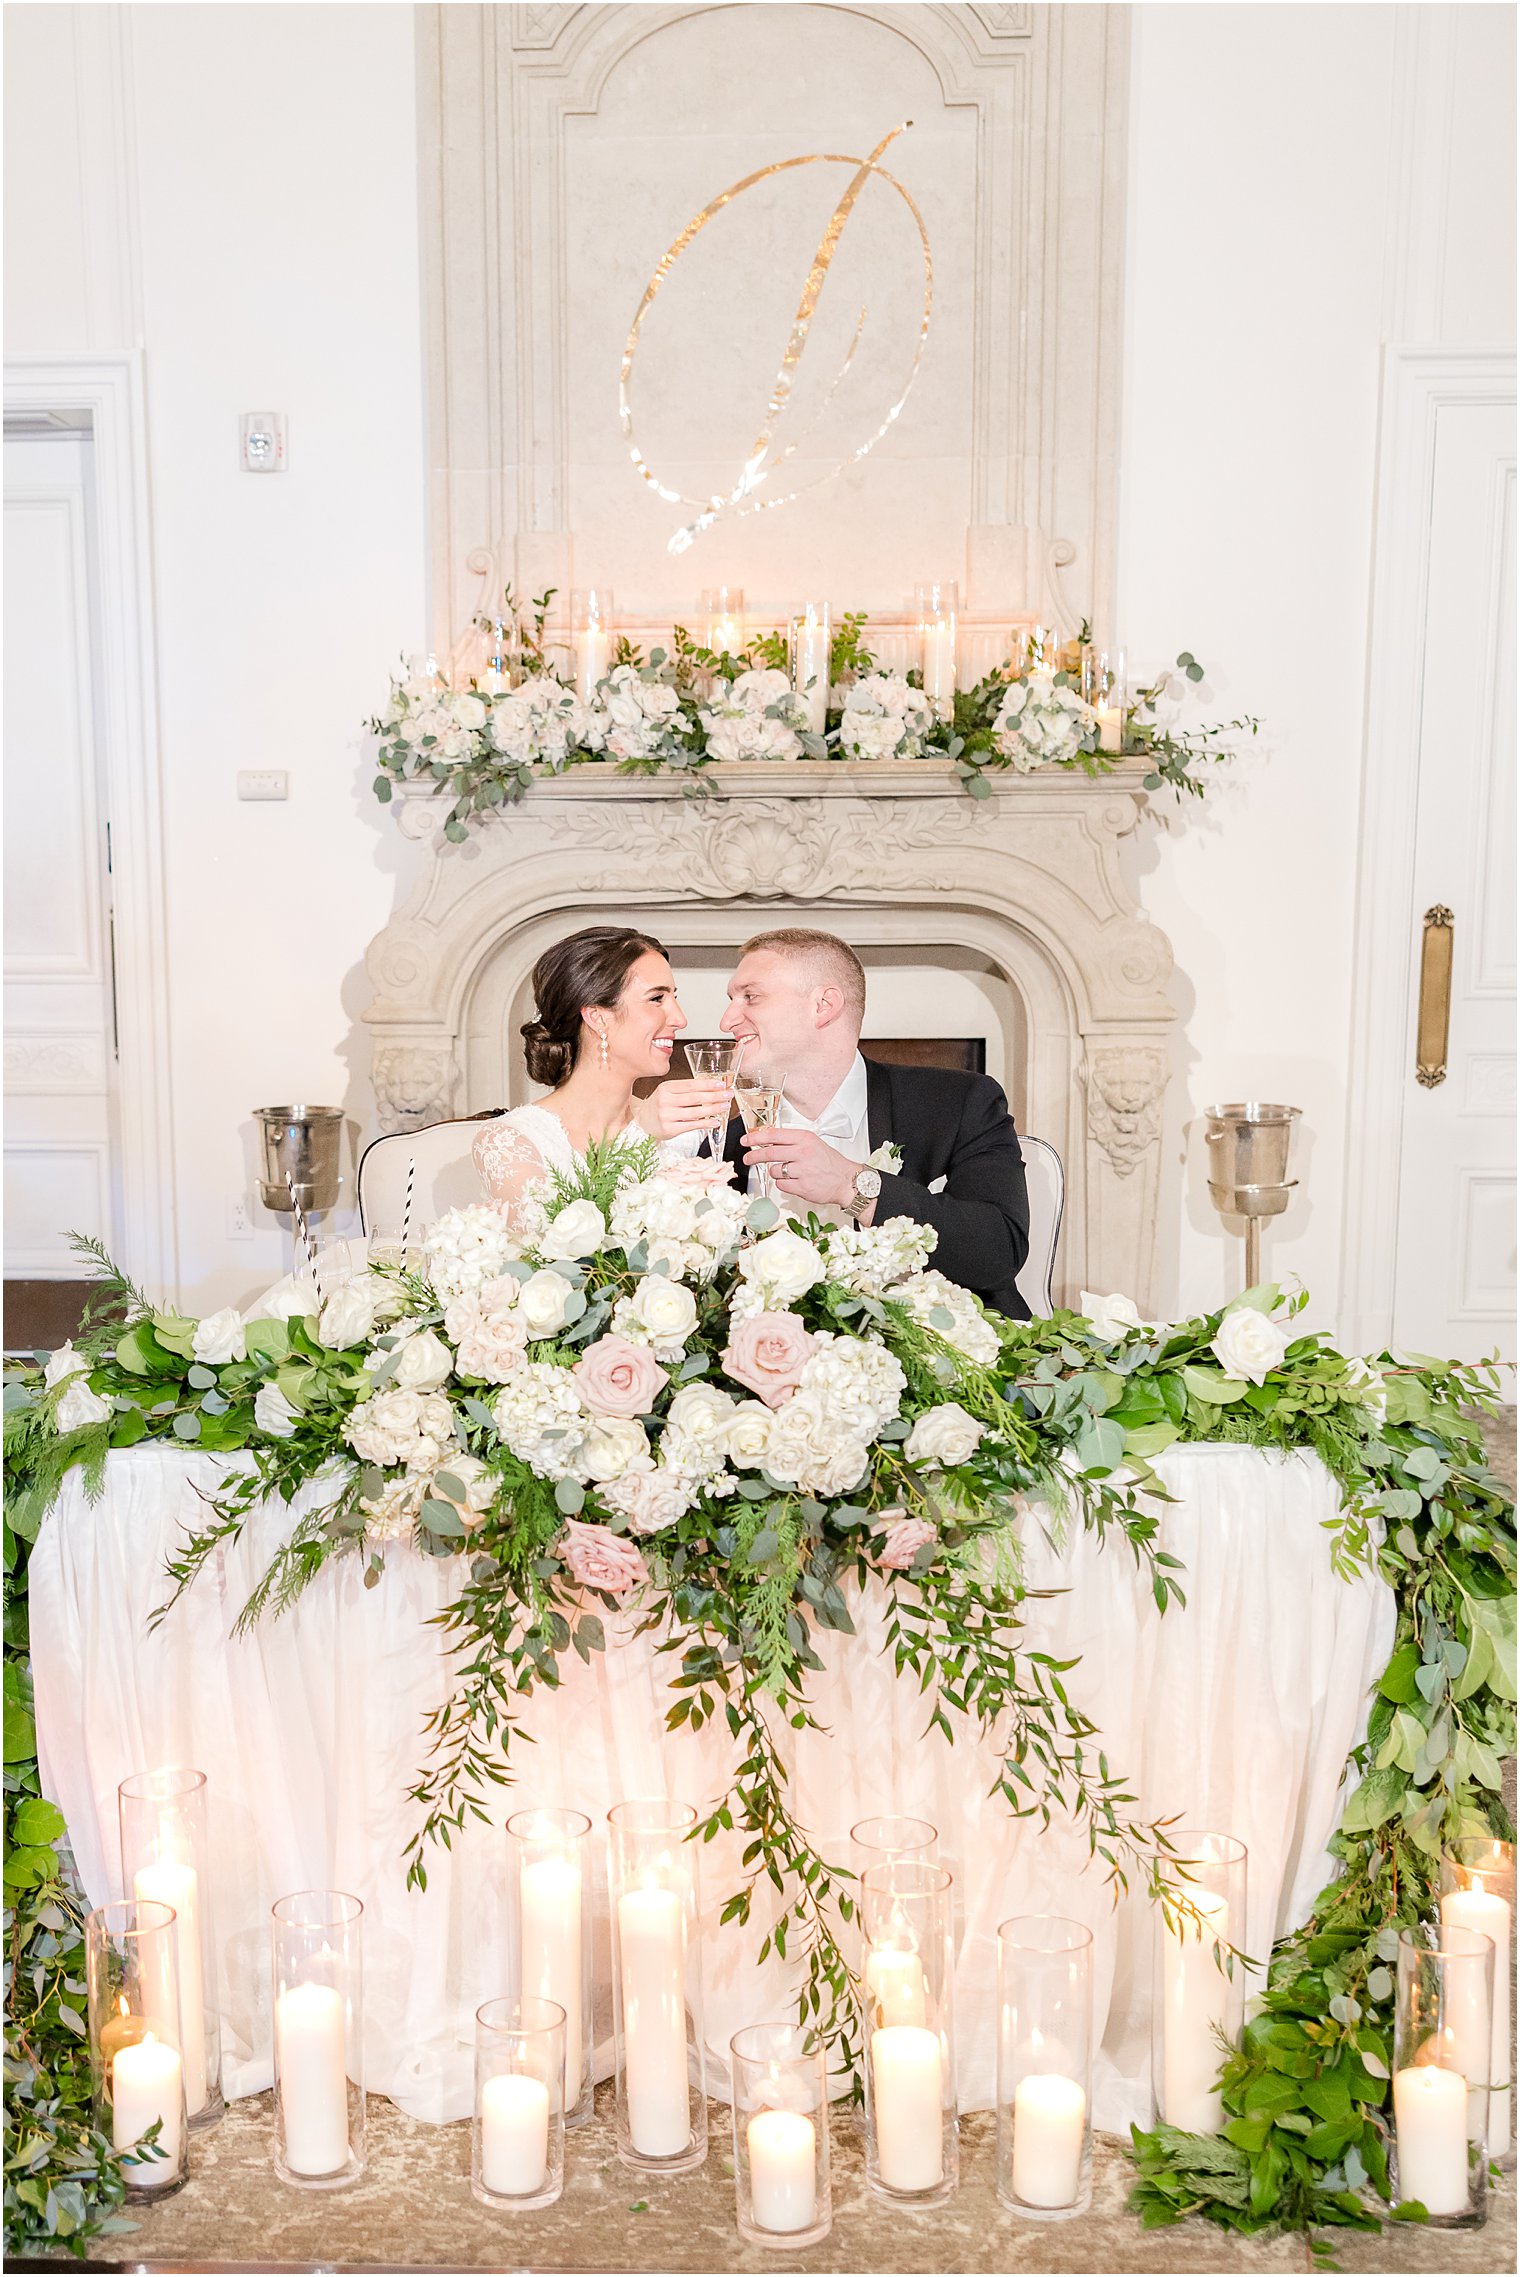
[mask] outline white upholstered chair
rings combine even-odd
[[[401,1230],[409,1163],[416,1162],[412,1221],[419,1230],[448,1209],[480,1199],[479,1180],[472,1161],[473,1143],[483,1124],[477,1118],[438,1123],[414,1132],[389,1134],[370,1143],[360,1160],[358,1182],[361,1222],[366,1234],[396,1234]],[[1030,1212],[1029,1251],[1016,1283],[1034,1317],[1048,1316],[1052,1309],[1052,1277],[1064,1206],[1064,1172],[1057,1150],[1039,1138],[1021,1137]]]

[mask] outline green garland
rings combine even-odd
[[[996,1364],[973,1367],[945,1336],[885,1297],[846,1296],[829,1283],[798,1305],[810,1328],[883,1333],[908,1373],[908,1407],[953,1397],[990,1429],[975,1466],[942,1474],[941,1549],[910,1572],[885,1574],[894,1657],[945,1732],[952,1710],[1003,1736],[1003,1795],[1018,1813],[1075,1812],[1116,1883],[1142,1865],[1153,1896],[1169,1887],[1163,1831],[1138,1825],[1060,1666],[1021,1649],[1017,1572],[985,1569],[1006,1556],[1005,1512],[1017,1495],[1074,1495],[1085,1524],[1122,1531],[1164,1607],[1182,1594],[1175,1561],[1158,1547],[1150,1460],[1170,1443],[1219,1440],[1317,1452],[1343,1490],[1331,1551],[1341,1573],[1375,1565],[1398,1598],[1398,1646],[1379,1687],[1334,1851],[1342,1867],[1305,1926],[1273,1955],[1265,2006],[1224,2066],[1225,2135],[1136,2134],[1136,2202],[1147,2225],[1200,2212],[1233,2229],[1375,2227],[1384,2217],[1393,1952],[1398,1928],[1427,1915],[1442,1840],[1510,1830],[1497,1789],[1515,1735],[1513,1508],[1488,1470],[1469,1412],[1495,1402],[1491,1369],[1347,1360],[1318,1335],[1287,1336],[1259,1383],[1228,1374],[1218,1353],[1223,1314],[1158,1328],[1061,1315],[1034,1324],[1002,1323]],[[782,1898],[767,1943],[806,1962],[802,2002],[847,2064],[856,2055],[853,1989],[837,1929],[852,1911],[847,1874],[816,1854],[790,1815],[770,1714],[805,1723],[811,1628],[849,1628],[842,1580],[866,1572],[865,1507],[831,1506],[757,1481],[714,1522],[698,1510],[667,1533],[648,1619],[673,1657],[671,1728],[723,1719],[737,1744],[733,1788],[701,1833],[738,1825],[746,1833],[745,1878],[723,1916],[745,1920],[762,1888]],[[70,1467],[98,1482],[109,1449],[156,1438],[252,1455],[172,1570],[176,1593],[264,1495],[286,1498],[339,1456],[332,1495],[299,1523],[241,1618],[289,1603],[333,1555],[359,1555],[378,1581],[385,1553],[366,1526],[381,1478],[343,1445],[341,1423],[372,1385],[356,1352],[325,1347],[311,1321],[248,1323],[246,1357],[216,1365],[193,1359],[194,1326],[111,1281],[131,1320],[81,1336],[90,1387],[110,1412],[62,1436],[53,1421],[60,1394],[24,1368],[7,1385],[6,1445],[13,1572]],[[410,1871],[425,1881],[424,1845],[489,1812],[489,1791],[506,1780],[514,1703],[532,1684],[556,1682],[559,1655],[601,1649],[601,1622],[553,1552],[583,1490],[536,1476],[496,1439],[486,1400],[465,1398],[464,1441],[495,1475],[494,1507],[467,1530],[450,1487],[420,1505],[416,1541],[438,1556],[469,1550],[468,1580],[445,1617],[460,1681],[434,1720],[432,1759],[413,1791],[423,1813]],[[32,2082],[7,2145],[7,2237],[82,2238],[120,2202],[119,2169],[88,2124],[78,2016],[77,1911],[54,1862],[57,1830],[19,1762],[6,1813],[22,1837],[27,1910],[13,1920],[6,2058]],[[578,1272],[578,1337],[589,1338],[638,1269],[613,1254]],[[889,1425],[866,1500],[915,1488]],[[426,1283],[398,1276],[394,1300],[426,1328],[440,1316]],[[288,1437],[261,1434],[254,1401],[274,1385],[291,1411]],[[7,1627],[7,1696],[25,1700],[25,1634]],[[554,1197],[609,1200],[614,1166],[593,1164],[588,1181]],[[1263,1289],[1230,1307],[1271,1315],[1279,1294]],[[57,1961],[55,1979],[25,1975],[38,1959]]]

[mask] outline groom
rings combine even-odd
[[[1001,1086],[985,1075],[866,1062],[857,1048],[867,997],[864,968],[845,942],[825,932],[790,927],[756,935],[745,944],[729,986],[723,1030],[747,1042],[746,1060],[784,1074],[786,1093],[780,1125],[743,1134],[733,1125],[726,1153],[740,1165],[766,1164],[784,1194],[864,1226],[902,1215],[935,1228],[939,1238],[931,1265],[1012,1318],[1030,1317],[1014,1281],[1028,1251],[1028,1206],[1021,1150]],[[868,1166],[867,1157],[889,1141],[902,1153],[899,1172]]]

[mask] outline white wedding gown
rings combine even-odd
[[[503,1206],[512,1229],[525,1205],[556,1172],[569,1178],[584,1160],[556,1113],[540,1104],[530,1104],[513,1108],[484,1126],[474,1142],[473,1157],[488,1199]],[[698,1132],[656,1143],[661,1166],[696,1156],[705,1134]],[[619,1141],[638,1144],[650,1136],[632,1117],[619,1135]]]

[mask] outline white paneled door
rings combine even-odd
[[[1429,524],[1419,745],[1417,830],[1408,931],[1411,1006],[1403,1089],[1393,1340],[1401,1348],[1477,1359],[1497,1349],[1513,1361],[1516,1282],[1516,584],[1516,469],[1513,408],[1499,404],[1446,402],[1437,411]]]
[[[87,429],[5,434],[5,531],[4,748],[5,1274],[13,1278],[64,1279],[92,1271],[69,1251],[66,1230],[81,1229],[112,1243],[118,1220],[113,1110],[115,1053],[109,841],[96,734],[93,446]]]

